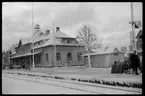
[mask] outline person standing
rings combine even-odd
[[[132,74],[136,73],[134,74],[138,75],[138,69],[140,64],[140,60],[138,55],[136,54],[136,50],[134,50],[134,54],[133,52],[130,57],[131,65],[132,71],[133,69]]]

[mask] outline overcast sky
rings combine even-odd
[[[51,29],[52,27],[52,22],[56,25],[54,26],[59,26],[61,31],[69,35],[74,37],[76,36],[79,29],[84,24],[88,24],[92,26],[92,29],[100,39],[104,46],[116,46],[114,47],[128,46],[130,42],[129,36],[129,32],[131,29],[131,25],[129,25],[129,21],[131,20],[131,11],[130,4],[129,2],[123,3],[106,3],[102,2],[102,3],[97,2],[91,3],[52,3],[50,2],[46,3],[42,3],[38,2],[40,3],[33,3],[34,5],[34,22],[35,24],[39,24],[42,29]],[[3,3],[2,6],[2,48],[3,50],[7,50],[12,44],[18,43],[19,39],[22,38],[26,38],[32,35],[32,4],[30,3],[22,2],[18,3],[14,2],[15,3]],[[134,6],[134,16],[135,20],[141,20],[142,23],[142,3],[137,2],[133,4]]]

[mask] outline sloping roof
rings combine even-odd
[[[53,39],[54,37],[54,32],[52,32],[49,34],[45,35],[44,32],[40,31],[41,32],[37,32],[34,36],[34,42],[35,42],[46,39]],[[64,33],[60,31],[56,31],[58,32],[55,32],[55,36],[59,38],[59,37],[64,38],[74,38],[72,37],[71,37]],[[40,33],[43,33],[44,35],[39,36]],[[33,39],[31,35],[31,37],[31,42]]]
[[[31,43],[32,42],[30,37],[28,38],[21,38],[22,43],[23,45],[29,43]]]
[[[11,57],[9,58],[11,59],[21,57],[32,55],[34,54],[32,53],[27,53],[25,54],[19,55]],[[40,52],[35,52],[37,53],[33,53],[35,54],[42,53]]]
[[[98,53],[87,53],[82,56],[93,55],[99,55],[112,54],[116,52],[100,52]],[[121,53],[123,52],[118,52]]]
[[[15,54],[16,52],[15,48],[18,47],[18,43],[14,44],[7,50],[11,51],[12,54]]]
[[[84,56],[89,55],[102,55],[116,53],[116,52],[123,53],[116,47],[111,46],[109,47],[104,48],[104,51],[100,51],[96,53],[90,53],[84,54]],[[106,49],[106,50],[105,51],[105,49]]]
[[[141,34],[142,36],[142,29],[140,29],[136,37],[137,39]]]
[[[18,47],[18,43],[14,44],[7,50],[13,51],[11,50],[15,49],[15,47]]]
[[[72,37],[71,37],[64,33],[60,31],[56,32],[56,37],[60,37],[67,38],[74,38]]]
[[[52,32],[49,34],[40,36],[39,38],[39,36],[34,38],[34,42],[36,42],[41,40],[50,39],[47,41],[42,45],[36,48],[47,46],[50,45],[54,45],[54,43],[57,45],[71,45],[69,44],[64,44],[60,43],[59,39],[58,41],[57,39],[55,43],[54,40],[54,32]],[[55,32],[55,37],[58,38],[74,38],[72,37],[71,37],[60,31],[56,31],[58,32]],[[77,44],[70,44],[74,46],[75,45]]]
[[[142,26],[141,28],[135,29],[135,37],[137,37],[137,36],[140,32],[142,30]]]
[[[116,51],[120,51],[117,47],[109,46],[109,47],[104,49],[104,52],[107,53],[113,52]]]
[[[43,44],[43,45],[35,47],[37,48],[46,46],[50,45],[54,45],[54,32],[50,32],[49,34],[45,35],[44,32],[43,33],[41,29],[40,31],[37,31],[39,32],[32,34],[34,35],[28,38],[22,38],[21,40],[23,45],[24,44],[25,44],[33,42],[33,38],[34,38],[34,42],[36,42],[47,39],[50,39]],[[68,36],[68,35],[64,33],[59,30],[56,32],[55,33],[55,37],[58,38],[72,38],[74,37]],[[56,45],[71,45],[69,46],[73,45],[73,46],[78,44],[61,44],[60,41],[56,40]],[[40,36],[40,33],[42,33],[44,34]]]

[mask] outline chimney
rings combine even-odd
[[[60,31],[60,27],[56,27],[56,32],[59,31]]]

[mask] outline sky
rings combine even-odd
[[[61,3],[57,2],[33,2],[33,8],[34,24],[39,24],[40,26],[43,30],[50,29],[50,30],[54,27],[60,27],[60,30],[70,36],[75,37],[78,33],[79,29],[85,24],[91,26],[92,32],[94,32],[99,39],[99,40],[102,44],[102,46],[110,46],[119,47],[124,46],[128,47],[130,43],[129,31],[131,31],[131,24],[130,26],[129,22],[131,19],[131,6],[130,2],[118,2],[114,3],[108,2],[94,2],[90,3],[68,2]],[[32,3],[30,2],[3,2],[2,7],[2,50],[6,50],[13,44],[18,43],[21,37],[22,38],[27,38],[32,35]],[[140,20],[142,23],[142,7],[143,7],[141,2],[135,2],[134,4],[133,2],[134,14],[134,19],[136,20]]]

